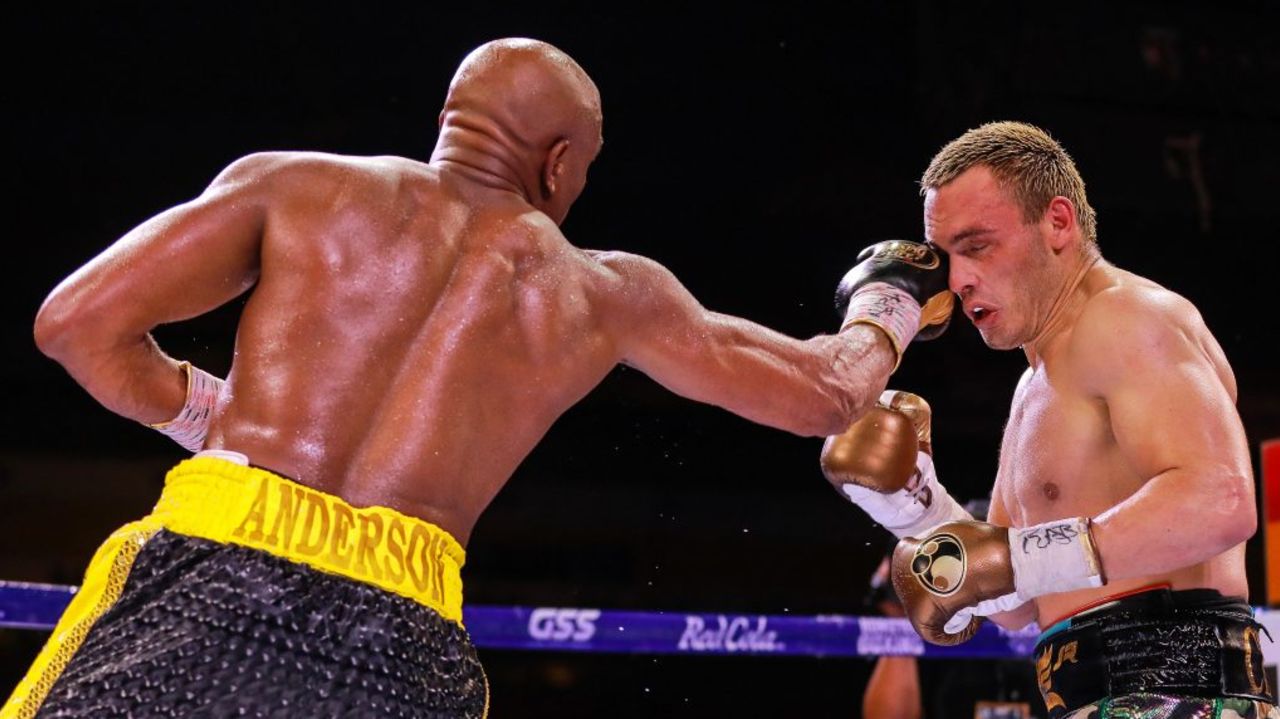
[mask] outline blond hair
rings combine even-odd
[[[989,168],[1002,186],[1010,191],[1021,207],[1026,222],[1037,222],[1055,196],[1064,196],[1075,206],[1076,220],[1087,242],[1096,243],[1096,212],[1088,202],[1084,182],[1071,158],[1062,146],[1042,129],[1026,123],[1004,121],[988,123],[968,131],[942,148],[933,158],[920,180],[922,196],[930,189],[940,188],[973,167],[981,165]]]

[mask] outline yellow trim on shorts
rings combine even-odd
[[[124,526],[117,530],[99,547],[87,568],[83,582],[64,611],[45,645],[0,711],[0,719],[29,719],[36,715],[52,687],[72,658],[99,617],[113,605],[121,594],[137,554],[158,528],[145,519]]]
[[[184,461],[169,471],[160,499],[149,516],[120,528],[100,547],[88,567],[83,584],[66,609],[46,645],[0,712],[0,719],[32,718],[95,622],[118,599],[139,549],[160,528],[217,542],[248,547],[404,596],[432,609],[447,619],[462,625],[462,596],[461,569],[465,562],[465,550],[448,532],[433,524],[381,506],[354,508],[338,497],[300,485],[268,471],[212,457],[200,457]]]

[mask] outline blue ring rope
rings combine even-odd
[[[929,658],[1017,658],[1029,656],[1038,635],[1035,626],[1012,633],[987,622],[970,642],[948,648],[924,643],[905,619],[843,615],[804,616],[670,611],[633,611],[589,608],[468,605],[464,609],[464,622],[477,648],[598,652],[605,653],[835,657],[918,656]],[[0,581],[0,628],[51,630],[77,588],[69,586]]]

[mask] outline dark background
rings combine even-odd
[[[7,404],[0,440],[0,578],[73,583],[102,536],[148,509],[178,448],[97,406],[30,341],[30,323],[43,297],[59,280],[142,219],[197,194],[223,166],[250,151],[292,149],[428,158],[447,81],[466,51],[488,39],[517,34],[551,41],[573,55],[597,81],[604,99],[606,148],[564,230],[580,246],[641,252],[666,264],[711,309],[744,315],[799,337],[835,329],[831,290],[860,248],[874,240],[922,234],[916,178],[941,144],[985,120],[1020,119],[1048,128],[1074,155],[1098,212],[1100,244],[1108,260],[1171,287],[1197,304],[1235,367],[1250,446],[1280,434],[1280,386],[1276,372],[1276,198],[1280,173],[1280,14],[1267,2],[1149,2],[1065,5],[906,0],[852,4],[700,7],[464,4],[204,4],[197,9],[135,4],[85,14],[55,2],[9,9],[3,98],[10,123],[2,385]],[[635,371],[620,369],[558,423],[481,520],[468,551],[467,600],[480,603],[782,613],[855,613],[887,537],[833,492],[817,470],[818,440],[790,436],[675,397]],[[870,662],[857,660],[591,656],[485,652],[497,716],[856,716]],[[989,351],[959,317],[944,339],[913,348],[891,385],[919,392],[933,403],[939,476],[961,500],[986,495],[993,477],[999,434],[1024,356]],[[238,301],[211,315],[157,332],[165,349],[219,374],[229,365]],[[31,632],[0,631],[0,687],[10,686],[43,637]],[[1262,602],[1260,540],[1249,544],[1253,601]]]

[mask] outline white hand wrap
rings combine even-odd
[[[1099,559],[1089,529],[1089,518],[1071,518],[1009,531],[1010,554],[1017,591],[961,610],[944,625],[944,631],[954,634],[965,630],[972,616],[987,616],[1014,610],[1035,597],[1105,584]]]
[[[907,343],[911,342],[919,330],[922,310],[920,304],[906,291],[882,282],[873,282],[859,289],[850,299],[841,331],[856,323],[870,324],[884,331],[891,342],[899,364]]]
[[[965,630],[973,616],[981,616],[985,617],[1018,609],[1026,602],[1015,593],[1010,593],[994,599],[981,601],[976,606],[963,608],[944,624],[944,632],[951,634],[958,634]]]
[[[916,474],[903,489],[887,494],[850,482],[841,485],[843,493],[868,514],[871,518],[900,539],[907,537],[922,537],[939,524],[955,520],[969,520],[973,518],[947,491],[938,481],[931,456],[923,452],[917,452]]]
[[[174,419],[161,423],[147,425],[169,437],[189,451],[196,452],[202,449],[224,381],[186,362],[181,362],[180,367],[187,375],[187,390],[185,404]]]
[[[1078,517],[1052,521],[1024,528],[1009,528],[1010,553],[1017,595],[1021,600],[1029,600],[1042,595],[1103,586],[1105,582],[1099,557],[1090,532],[1090,519]]]

